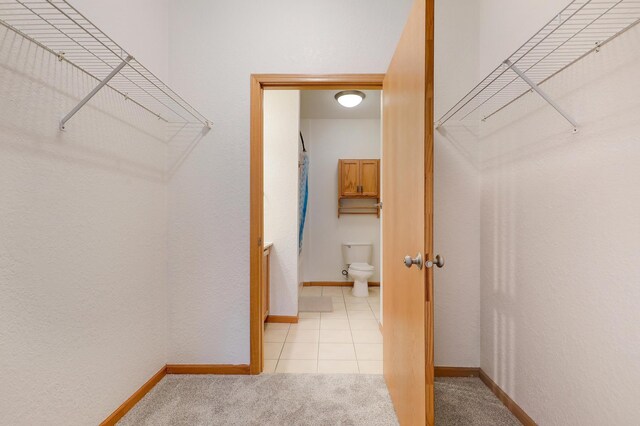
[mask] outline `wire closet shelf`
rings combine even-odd
[[[0,0],[0,24],[14,31],[65,61],[96,79],[100,83],[70,112],[61,121],[60,126],[63,130],[65,123],[96,93],[106,85],[120,94],[127,100],[133,102],[169,125],[178,128],[195,125],[210,128],[212,123],[207,119],[83,15],[65,0]]]
[[[599,51],[602,46],[640,22],[640,0],[575,0],[564,9],[469,92],[435,123],[439,127],[449,122],[461,124],[474,123],[488,119],[530,91],[536,91],[572,124],[574,131],[578,129],[575,120],[546,94],[539,86],[574,63],[590,53]]]

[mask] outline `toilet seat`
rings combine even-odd
[[[373,266],[366,263],[354,263],[349,266],[349,269],[356,271],[369,272],[374,270]]]

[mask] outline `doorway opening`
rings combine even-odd
[[[312,318],[321,312],[302,314],[300,324],[297,309],[298,293],[304,297],[326,296],[331,298],[331,308],[335,327],[344,327],[346,318],[336,318],[339,314],[334,310],[344,308],[346,314],[347,300],[351,303],[353,295],[346,293],[344,283],[348,283],[341,274],[345,266],[341,267],[339,279],[318,281],[308,280],[306,286],[302,286],[304,275],[295,276],[295,290],[283,294],[286,304],[286,298],[296,306],[294,311],[285,311],[283,316],[270,308],[277,305],[279,310],[283,305],[282,300],[272,300],[270,296],[275,293],[267,290],[270,284],[266,279],[271,275],[270,270],[271,266],[269,257],[279,249],[274,245],[265,244],[265,207],[267,197],[265,184],[270,178],[265,175],[265,157],[270,156],[265,150],[265,128],[269,128],[265,120],[265,103],[271,101],[270,94],[265,97],[265,91],[284,91],[281,98],[286,99],[289,91],[289,99],[298,99],[298,127],[300,122],[300,99],[307,98],[306,104],[314,105],[313,99],[328,95],[327,90],[334,94],[344,90],[375,91],[381,91],[384,75],[377,74],[359,75],[308,76],[292,75],[252,75],[251,98],[251,250],[250,256],[251,280],[251,359],[250,370],[252,374],[258,374],[273,367],[273,359],[265,364],[265,349],[278,352],[278,360],[284,347],[284,342],[265,342],[265,322],[272,325],[266,327],[275,330],[279,329],[285,331],[271,333],[275,335],[288,335],[292,323],[295,328],[318,327],[317,347],[314,359],[316,371],[319,346],[319,328],[320,318]],[[302,145],[306,126],[311,126],[310,119],[303,118],[303,128],[298,128],[302,135],[298,142],[298,133],[291,152],[300,164],[300,168],[294,165],[295,169],[290,179],[282,176],[296,192],[294,211],[289,213],[296,220],[286,225],[290,228],[294,228],[296,232],[295,250],[298,251],[300,223],[298,219],[300,212],[298,198],[300,188],[299,183],[302,173],[298,173],[299,169],[304,170],[305,154]],[[374,315],[368,297],[364,300],[348,304],[356,309],[367,308],[374,322],[380,311],[377,304],[372,300],[377,315]],[[351,334],[351,328],[332,333],[346,339],[347,333]],[[345,347],[330,346],[327,350],[347,349]],[[305,142],[312,151],[312,142],[308,137]],[[339,191],[336,187],[333,192],[337,202]],[[335,248],[341,259],[342,246]],[[270,343],[282,343],[282,347],[274,348],[281,345],[267,345]],[[295,363],[283,363],[281,369],[285,369],[285,364],[291,365]],[[379,290],[373,290],[370,295],[374,296]],[[312,153],[308,150],[306,161],[310,161],[308,156]],[[357,366],[357,360],[349,360],[355,362],[350,364]],[[355,354],[355,347],[352,339],[351,344]],[[337,207],[333,214],[337,217],[338,211]],[[327,321],[332,314],[327,311]],[[367,313],[353,315],[364,317]],[[359,200],[347,200],[347,204]],[[334,340],[339,337],[333,337],[328,340]],[[268,358],[274,358],[270,352]],[[302,356],[311,358],[311,354]],[[362,185],[356,183],[357,189]],[[336,171],[335,179],[339,178]],[[342,218],[347,217],[341,212]],[[354,158],[344,158],[349,161]],[[369,160],[377,158],[362,158]],[[315,337],[305,337],[310,340]],[[301,366],[306,363],[296,363]],[[307,164],[309,171],[312,167]],[[301,333],[308,335],[315,333]],[[308,366],[314,362],[307,362]],[[335,300],[336,307],[332,306]],[[378,126],[378,139],[380,134]],[[278,206],[270,203],[272,207]],[[302,91],[303,95],[296,91]],[[343,241],[353,243],[355,241]],[[338,165],[336,160],[336,170]]]
[[[264,246],[263,259],[263,315],[265,319],[264,338],[264,372],[271,373],[382,374],[381,289],[381,193],[381,90],[269,90],[263,95],[263,171]]]

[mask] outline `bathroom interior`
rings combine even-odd
[[[264,301],[264,373],[345,373],[382,374],[381,241],[381,108],[382,92],[378,90],[268,90],[264,96],[264,226],[263,291],[267,296]]]

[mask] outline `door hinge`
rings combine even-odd
[[[262,237],[259,237],[258,240],[258,246],[261,246],[262,244]]]

